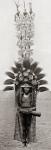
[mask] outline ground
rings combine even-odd
[[[14,133],[15,121],[15,117],[16,111],[15,102],[14,98],[15,96],[13,92],[4,92],[0,91],[0,150],[24,150],[22,149],[29,150],[51,150],[51,92],[43,92],[41,95],[39,92],[37,99],[37,109],[38,113],[40,110],[41,114],[41,117],[39,118],[37,118],[36,129],[36,142],[34,143],[27,144],[29,145],[26,147],[24,147],[22,143],[17,141],[14,141],[13,137]]]

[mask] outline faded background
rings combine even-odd
[[[34,31],[35,29],[34,44],[34,60],[38,61],[40,65],[41,66],[42,66],[45,73],[46,73],[46,77],[48,81],[48,86],[50,89],[51,91],[51,0],[32,0],[33,10],[35,13],[35,19],[34,21],[35,27]],[[16,12],[16,7],[14,3],[14,0],[0,0],[0,90],[3,89],[3,83],[6,77],[5,75],[5,71],[9,70],[10,69],[13,64],[14,66],[14,62],[17,58],[17,49],[16,42],[17,44],[16,33],[16,26],[14,20],[14,16]],[[28,0],[26,0],[26,3],[28,9]],[[20,0],[21,4],[23,2]]]
[[[15,95],[14,91],[4,92],[0,91],[0,150],[40,150],[51,150],[51,92],[48,91],[48,92],[39,93],[37,97],[37,109],[38,113],[40,110],[41,114],[41,118],[37,118],[36,125],[36,143],[30,143],[25,149],[21,142],[16,141],[15,142],[13,136],[14,138],[15,122],[16,111],[15,102]],[[35,32],[34,41],[34,60],[39,62],[39,65],[43,67],[43,71],[46,73],[46,77],[48,81],[48,86],[50,89],[51,91],[51,0],[32,0],[33,10],[35,13],[34,27]],[[16,31],[16,26],[14,20],[14,16],[16,12],[16,7],[13,0],[0,0],[0,90],[4,89],[3,88],[3,83],[6,77],[5,72],[10,69],[11,69],[12,64],[14,67],[14,62],[17,58],[17,49],[16,42],[17,44]],[[28,9],[28,0],[25,0],[27,9]],[[23,2],[20,0],[21,4]],[[23,6],[22,4],[21,7]]]

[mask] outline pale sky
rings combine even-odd
[[[46,75],[46,79],[48,80],[48,86],[50,89],[51,91],[51,0],[32,0],[33,10],[35,13],[34,28],[35,32],[34,41],[34,60],[39,62],[39,66],[42,66],[43,70],[44,71]],[[11,69],[11,66],[14,66],[14,61],[17,60],[17,49],[16,42],[17,44],[16,31],[16,26],[14,20],[14,16],[16,12],[16,7],[14,3],[14,0],[0,0],[0,90],[3,89],[3,83],[6,78],[5,72]],[[28,4],[29,0],[25,0],[26,2],[27,8],[28,6]],[[23,2],[20,0],[21,4]]]

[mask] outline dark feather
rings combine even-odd
[[[41,74],[37,75],[37,80],[39,80],[45,77],[45,74]]]
[[[43,69],[39,67],[35,69],[34,73],[37,75],[39,75],[39,74],[42,70]]]
[[[6,85],[9,84],[14,84],[14,80],[12,79],[9,79],[5,80],[4,84]]]
[[[19,72],[18,71],[16,67],[11,67],[12,71],[15,73]]]
[[[17,72],[22,71],[22,64],[17,62],[15,62],[16,68],[17,68]]]
[[[47,91],[49,89],[46,87],[40,87],[39,90],[41,92]]]
[[[48,82],[45,80],[40,80],[39,83],[39,85],[47,84]]]
[[[30,61],[28,60],[24,60],[23,63],[23,67],[27,69],[30,69]]]
[[[37,62],[33,63],[31,66],[31,70],[34,72],[38,64]]]
[[[15,89],[11,86],[8,86],[4,88],[3,91],[8,91],[13,90]]]
[[[5,73],[10,77],[10,78],[15,79],[15,77],[13,73],[8,71],[8,72]]]
[[[15,64],[17,68],[21,68],[21,63],[19,63],[15,61]]]

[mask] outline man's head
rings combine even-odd
[[[25,94],[28,94],[30,90],[31,86],[30,87],[27,83],[22,86],[22,87]]]
[[[30,88],[28,87],[24,87],[24,93],[27,94],[29,93]]]

